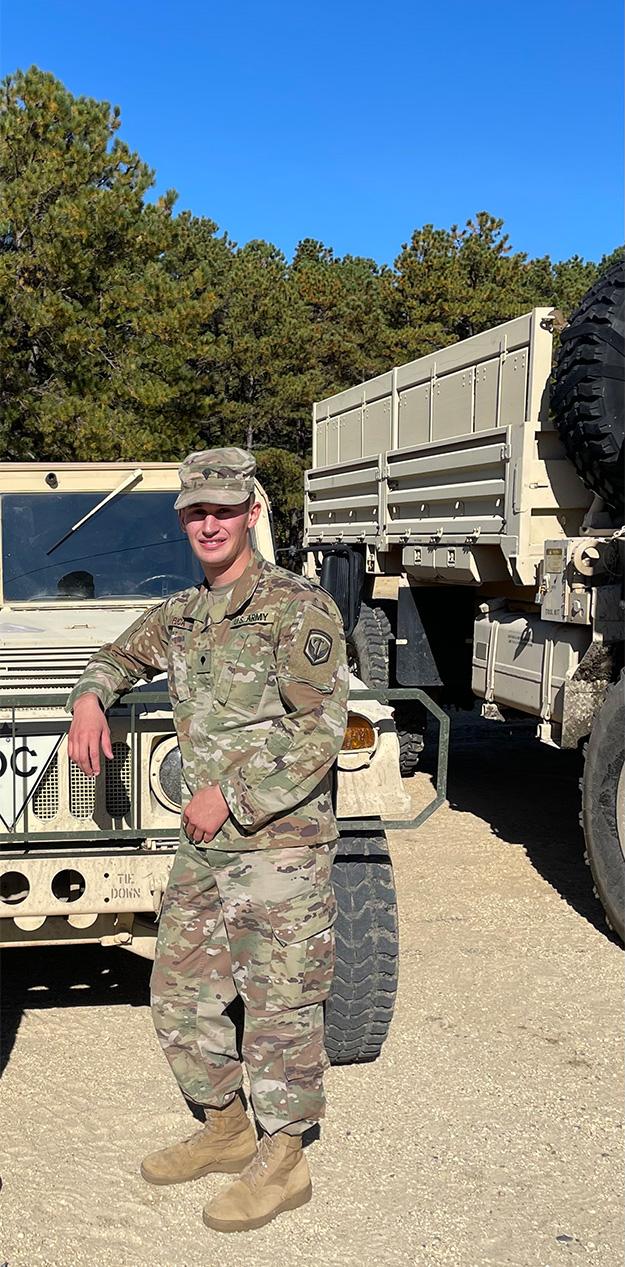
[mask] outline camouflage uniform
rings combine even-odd
[[[327,1062],[323,1041],[323,1001],[329,992],[334,968],[334,934],[335,902],[330,876],[333,846],[299,847],[230,853],[201,848],[186,839],[180,845],[173,865],[161,918],[152,984],[153,1015],[157,1033],[184,1095],[196,1103],[215,1107],[227,1104],[241,1084],[242,1067],[238,1057],[234,1022],[224,1010],[240,995],[245,1013],[242,1053],[248,1071],[255,1113],[264,1129],[270,1134],[282,1128],[301,1130],[324,1115],[322,1078]]]
[[[221,601],[203,585],[178,593],[147,613],[92,659],[67,702],[70,709],[80,695],[93,690],[105,708],[139,680],[166,670],[182,761],[183,778],[190,795],[210,784],[219,784],[231,814],[209,845],[191,843],[183,831],[164,900],[152,981],[153,1014],[159,1038],[185,1096],[199,1105],[219,1107],[230,1102],[242,1080],[233,1023],[224,1011],[238,994],[246,1010],[243,1047],[256,1115],[269,1135],[282,1128],[296,1134],[324,1114],[322,1076],[327,1060],[323,1044],[323,1006],[333,975],[335,902],[330,875],[337,830],[332,808],[331,771],[342,742],[346,721],[348,678],[342,623],[332,599],[315,584],[282,570],[254,553],[247,568]]]

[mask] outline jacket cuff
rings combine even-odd
[[[219,786],[237,826],[244,828],[248,832],[253,832],[271,818],[258,804],[247,786],[241,778],[235,775],[219,781]]]
[[[94,694],[98,699],[104,710],[108,709],[117,697],[117,693],[100,687],[96,688],[91,685],[82,686],[78,683],[73,689],[68,698],[65,705],[65,711],[72,715],[76,703],[84,694]]]

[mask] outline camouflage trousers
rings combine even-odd
[[[271,1135],[281,1129],[298,1134],[325,1114],[323,1075],[328,1063],[323,1040],[323,1003],[331,987],[335,958],[333,923],[337,912],[330,874],[335,845],[308,846],[230,853],[197,847],[186,839],[181,842],[171,872],[161,915],[152,980],[152,1013],[158,1037],[185,1098],[201,1106],[222,1107],[232,1100],[242,1083],[242,1059],[247,1067],[254,1111],[263,1129]],[[238,995],[243,1001],[244,1027],[239,1056],[235,1023],[226,1010]]]

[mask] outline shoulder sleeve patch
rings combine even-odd
[[[327,633],[313,627],[308,635],[304,649],[304,654],[312,666],[319,665],[326,663],[330,657],[333,645],[333,637]]]
[[[298,681],[306,683],[324,693],[330,693],[334,688],[337,673],[345,661],[345,645],[341,621],[313,601],[301,602],[291,609],[280,631],[277,661],[278,681]]]

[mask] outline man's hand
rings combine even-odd
[[[183,825],[185,833],[189,839],[195,843],[210,842],[229,816],[229,807],[218,785],[212,785],[197,792],[183,810]]]
[[[78,698],[74,707],[73,717],[68,736],[68,755],[81,769],[87,776],[97,776],[100,772],[100,746],[105,757],[113,759],[110,730],[99,700],[95,693],[88,692]]]

